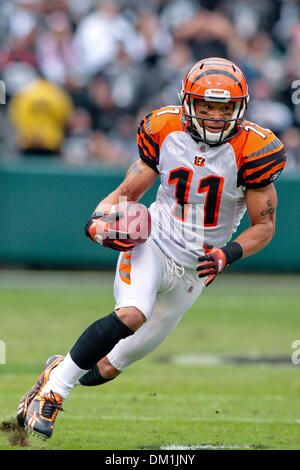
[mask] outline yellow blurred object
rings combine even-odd
[[[58,152],[65,136],[65,129],[73,113],[73,104],[68,94],[62,89],[54,84],[39,78],[20,90],[11,100],[8,107],[9,118],[16,130],[17,145],[23,150],[37,149],[54,152]]]

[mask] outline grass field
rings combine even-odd
[[[300,449],[300,367],[291,363],[292,342],[300,339],[299,317],[300,309],[300,276],[231,275],[227,273],[221,276],[202,295],[186,315],[175,331],[152,355],[133,365],[116,380],[96,388],[76,387],[64,405],[65,412],[59,415],[53,437],[47,443],[31,436],[25,449],[105,449],[202,448],[267,449]],[[100,273],[42,273],[1,271],[0,276],[0,313],[1,319],[0,338],[6,345],[6,364],[0,365],[0,422],[14,416],[19,399],[35,380],[47,358],[53,354],[65,354],[84,328],[96,319],[113,311],[112,275]],[[281,356],[284,363],[202,363],[201,357],[208,354],[227,356],[262,355],[271,358]],[[10,444],[9,434],[0,432],[0,449],[21,449]]]

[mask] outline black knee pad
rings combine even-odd
[[[70,355],[72,359],[78,367],[84,370],[90,370],[97,362],[108,354],[119,341],[135,333],[121,321],[114,311],[113,313],[96,321],[87,328],[78,339],[70,351]]]

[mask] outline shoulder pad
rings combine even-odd
[[[183,126],[181,122],[182,108],[181,106],[167,106],[156,110],[155,110],[143,118],[138,128],[137,135],[137,140],[140,156],[142,160],[157,172],[158,172],[157,167],[159,160],[159,153],[163,142],[167,135],[177,130],[183,131]]]
[[[284,147],[282,143],[271,130],[262,128],[254,123],[247,121],[242,132],[245,139],[243,147],[241,151],[240,160],[240,166],[238,176],[238,185],[242,185],[253,189],[265,186],[275,181],[285,166],[286,160],[286,155]]]

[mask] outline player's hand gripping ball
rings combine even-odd
[[[97,243],[101,244],[102,246],[111,248],[120,251],[127,251],[131,250],[136,246],[145,242],[148,238],[151,232],[151,217],[147,208],[142,204],[135,202],[122,202],[113,206],[109,214],[99,213],[93,214],[89,219],[85,227],[85,232],[87,236]]]

